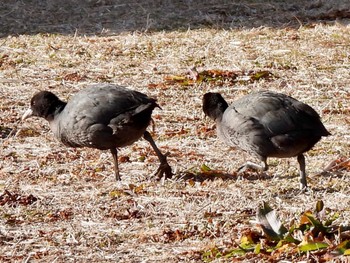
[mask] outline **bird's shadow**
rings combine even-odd
[[[326,178],[342,178],[344,177],[346,172],[350,172],[348,171],[344,168],[344,169],[335,170],[323,171],[315,175],[316,176],[320,176]]]
[[[249,181],[262,180],[268,180],[272,178],[270,175],[264,172],[263,173],[259,173],[250,171],[246,171],[242,173],[235,172],[233,173],[228,173],[223,171],[217,170],[212,170],[208,171],[202,171],[196,172],[190,171],[186,171],[178,174],[175,178],[180,180],[187,181],[201,182],[208,181],[213,181],[219,179],[223,180],[224,181],[231,181],[229,180],[235,181],[239,179],[244,179]]]
[[[186,171],[175,175],[175,179],[186,181],[199,182],[219,180],[228,181],[235,181],[243,179],[248,181],[265,180],[270,180],[274,177],[270,173],[262,172],[258,172],[248,169],[247,171],[240,173],[236,172],[230,173],[218,170],[202,171]],[[295,196],[304,195],[309,195],[316,192],[323,192],[332,193],[338,190],[328,186],[316,186],[310,187],[311,188],[301,190],[301,189],[293,187],[287,187],[281,190],[276,193],[279,197],[291,198]],[[335,177],[340,178],[344,176],[343,172],[324,171],[313,176]],[[284,175],[278,177],[280,178],[296,178],[300,176],[297,174],[286,174]]]

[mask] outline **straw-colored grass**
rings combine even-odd
[[[108,35],[36,34],[8,35],[0,39],[0,91],[2,95],[0,122],[0,194],[8,199],[10,194],[18,196],[0,206],[0,261],[17,262],[109,262],[200,262],[204,253],[214,247],[225,249],[234,248],[245,230],[256,227],[254,222],[256,210],[263,200],[276,208],[282,221],[288,224],[306,210],[313,209],[317,200],[323,200],[330,213],[339,213],[338,223],[350,224],[350,167],[343,165],[324,171],[335,160],[349,160],[350,144],[350,27],[341,23],[335,22],[324,24],[314,21],[312,26],[240,28],[201,27],[193,30],[171,29],[167,31],[129,31]],[[169,159],[175,173],[174,178],[161,184],[150,178],[159,163],[148,143],[143,140],[120,150],[122,183],[115,183],[112,159],[109,153],[91,149],[69,149],[56,142],[45,120],[32,118],[22,124],[20,119],[34,93],[44,89],[53,91],[65,100],[88,84],[97,82],[110,82],[128,86],[157,98],[162,108],[154,111],[156,141],[162,150],[171,152]],[[299,191],[297,161],[293,159],[270,159],[269,176],[259,176],[252,172],[237,178],[235,171],[250,156],[242,151],[230,149],[217,139],[211,121],[201,112],[201,97],[207,91],[220,91],[229,102],[247,93],[262,89],[283,92],[311,105],[320,114],[325,125],[332,135],[321,140],[306,156],[310,191],[304,194]],[[185,76],[195,65],[198,71],[212,69],[233,71],[268,70],[274,75],[272,79],[249,82],[243,81],[234,85],[216,85],[212,83],[197,83],[189,86],[166,83],[165,78],[171,76]],[[212,180],[197,180],[196,176],[203,164],[228,175]],[[297,260],[305,260],[318,255],[299,254]],[[252,261],[261,259],[259,255],[249,256]],[[37,199],[31,204],[31,195]]]

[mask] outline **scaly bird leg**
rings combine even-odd
[[[306,166],[305,162],[305,158],[303,154],[299,154],[297,158],[299,164],[300,170],[300,189],[302,190],[306,190],[307,188],[306,172],[305,168]]]
[[[155,174],[155,175],[159,180],[164,176],[165,179],[170,178],[173,176],[171,168],[169,165],[167,161],[167,156],[171,153],[167,152],[165,155],[161,153],[161,152],[157,146],[156,145],[151,135],[148,131],[145,131],[144,134],[144,139],[148,141],[150,143],[156,154],[157,155],[160,162],[160,165]]]
[[[110,150],[112,154],[113,158],[115,171],[115,175],[116,181],[120,181],[121,179],[119,172],[118,159],[117,149],[115,148],[111,148]]]

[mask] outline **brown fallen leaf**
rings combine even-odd
[[[27,196],[18,194],[19,193],[11,193],[11,192],[7,190],[6,189],[2,195],[0,195],[0,205],[2,206],[6,204],[15,207],[21,205],[25,206],[30,205],[38,200],[36,197],[31,194]]]
[[[343,170],[350,171],[350,158],[348,158],[344,156],[343,156],[339,158],[330,162],[324,169],[324,170],[328,172],[329,171],[336,171]]]
[[[85,79],[86,77],[83,75],[78,74],[80,73],[75,72],[74,73],[70,73],[65,75],[63,78],[63,80],[68,81],[72,81],[77,82]]]

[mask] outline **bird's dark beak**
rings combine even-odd
[[[33,112],[31,108],[27,109],[25,113],[23,115],[21,119],[23,121],[32,116],[33,116]]]

